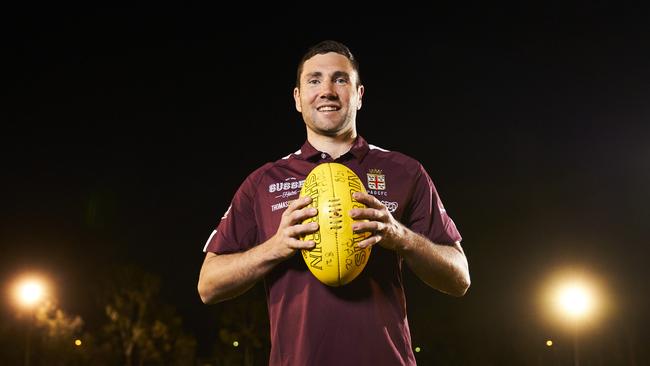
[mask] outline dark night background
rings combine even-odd
[[[203,306],[196,291],[203,246],[240,182],[256,167],[297,150],[305,139],[304,125],[291,99],[297,61],[308,46],[327,37],[345,42],[359,59],[366,92],[358,120],[358,131],[372,144],[414,156],[428,169],[449,212],[461,232],[473,282],[465,298],[450,298],[427,288],[406,271],[407,300],[414,343],[423,347],[419,360],[463,360],[463,364],[535,364],[544,357],[546,338],[563,340],[564,334],[542,318],[536,300],[545,279],[559,269],[572,268],[600,277],[612,306],[597,328],[584,337],[583,354],[594,361],[618,352],[628,365],[650,361],[646,346],[650,338],[648,249],[650,188],[650,32],[646,10],[585,1],[578,6],[541,5],[504,10],[485,5],[472,8],[435,7],[425,18],[377,16],[361,21],[346,18],[359,16],[324,9],[265,23],[237,21],[218,9],[161,7],[154,9],[103,8],[18,10],[5,25],[5,113],[0,134],[0,279],[4,285],[28,268],[49,275],[62,309],[81,316],[89,327],[101,322],[102,312],[95,307],[93,292],[115,264],[133,264],[162,278],[162,298],[177,309],[186,331],[197,337],[199,355],[208,355],[219,334],[215,322],[225,305]],[[264,301],[255,291],[242,300]],[[3,318],[13,307],[3,300]]]

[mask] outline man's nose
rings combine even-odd
[[[338,96],[334,87],[334,84],[331,82],[326,82],[322,84],[322,89],[320,97],[321,98],[323,99],[334,100],[338,98]]]

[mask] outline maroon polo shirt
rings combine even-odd
[[[311,274],[299,253],[274,268],[264,279],[270,320],[271,340],[270,365],[309,366],[328,365],[416,365],[412,349],[401,270],[403,260],[394,252],[375,245],[372,250],[367,265],[361,274],[349,284],[339,287],[330,287],[320,282]],[[204,251],[220,254],[244,251],[267,240],[276,233],[283,212],[291,200],[296,199],[306,176],[317,164],[334,161],[346,165],[361,178],[367,191],[385,204],[396,218],[412,230],[439,244],[451,244],[462,239],[454,223],[446,212],[430,177],[419,162],[401,153],[385,150],[368,144],[360,135],[349,152],[333,161],[328,154],[316,150],[309,142],[305,142],[300,150],[284,158],[260,167],[247,177],[236,193],[228,210],[207,242]]]

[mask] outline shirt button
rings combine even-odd
[[[321,157],[322,159],[326,159],[327,158],[327,154],[323,152],[322,154],[321,152]]]

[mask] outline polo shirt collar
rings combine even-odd
[[[353,144],[350,150],[341,157],[343,157],[349,154],[353,156],[358,160],[362,160],[369,151],[369,146],[366,140],[362,136],[358,135]],[[299,159],[313,161],[320,159],[322,152],[318,150],[306,140],[299,151],[294,156]]]

